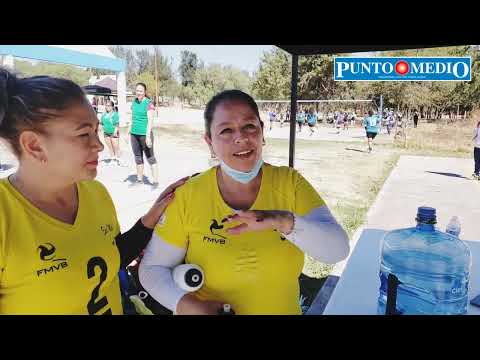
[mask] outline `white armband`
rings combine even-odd
[[[151,240],[145,249],[143,257],[139,267],[139,278],[140,282],[147,292],[158,302],[170,310],[176,312],[177,305],[179,301],[187,292],[179,287],[175,282],[172,275],[173,268],[184,262],[186,249],[179,248],[169,244],[153,232]]]
[[[348,235],[332,214],[326,205],[313,210],[304,216],[299,216],[294,213],[294,223],[292,231],[288,234],[281,234],[287,239],[308,255],[319,261],[332,264],[340,261],[346,258],[350,251]]]

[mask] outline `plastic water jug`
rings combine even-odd
[[[429,207],[419,207],[416,219],[417,223],[416,227],[394,230],[387,233],[384,237],[382,242],[380,272],[380,284],[377,313],[389,315],[455,315],[466,314],[468,303],[468,288],[471,259],[470,251],[466,244],[459,239],[460,225],[457,218],[453,218],[447,229],[448,234],[435,229],[436,219],[436,209]]]

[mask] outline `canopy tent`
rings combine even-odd
[[[116,81],[111,78],[107,77],[95,83],[94,85],[110,89],[112,93],[116,93],[117,88],[117,84]]]
[[[93,95],[112,95],[112,91],[110,88],[97,85],[88,85],[83,87],[84,91],[88,94]]]
[[[12,67],[13,65],[13,57],[17,57],[50,62],[67,64],[91,68],[109,70],[117,73],[117,84],[118,106],[121,124],[125,123],[127,106],[126,101],[126,81],[125,72],[126,64],[124,60],[116,58],[106,46],[100,45],[0,45],[0,55],[5,55],[7,63]]]
[[[331,54],[352,53],[378,51],[386,51],[412,49],[428,48],[460,45],[462,44],[451,44],[447,45],[444,44],[440,45],[275,45],[292,55],[292,70],[291,87],[290,118],[295,120],[296,116],[297,90],[298,74],[298,56],[303,55],[314,55]],[[295,144],[296,132],[296,121],[290,121],[289,154],[289,166],[294,167]]]

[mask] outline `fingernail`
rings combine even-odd
[[[224,218],[220,221],[223,223],[229,220],[226,218]]]

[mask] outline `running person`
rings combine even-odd
[[[337,116],[336,122],[337,134],[340,134],[341,129],[343,125],[344,119],[344,114],[343,112],[339,112]]]
[[[173,188],[167,189],[148,212],[127,233],[121,234],[114,205],[105,187],[94,179],[97,173],[98,153],[104,149],[97,132],[99,121],[81,88],[70,80],[39,76],[20,79],[5,70],[0,70],[0,137],[5,140],[19,161],[18,170],[0,182],[0,314],[123,314],[118,272],[138,256],[151,237],[153,229],[172,197],[166,197]]]
[[[118,113],[114,109],[114,102],[109,100],[106,105],[106,112],[102,115],[101,119],[101,123],[103,130],[104,135],[104,139],[107,145],[110,155],[110,159],[117,162],[117,165],[120,165],[119,133],[119,117]]]
[[[277,115],[275,110],[271,110],[269,113],[270,129],[271,132],[274,121],[276,121],[276,117]]]
[[[346,112],[344,112],[344,122],[343,131],[348,130],[349,120],[348,113]]]
[[[305,119],[305,114],[303,110],[301,110],[297,113],[296,118],[296,120],[299,127],[298,133],[299,132],[301,132],[302,128],[303,123],[304,125]]]
[[[374,114],[372,110],[368,110],[368,117],[365,118],[363,122],[364,127],[365,127],[368,146],[368,152],[372,152],[373,148],[372,149],[373,142],[379,131],[379,122],[378,117]]]
[[[316,127],[317,121],[317,115],[312,108],[310,110],[307,115],[307,123],[311,132],[310,135],[311,136],[314,132],[314,128]]]
[[[323,262],[334,263],[348,256],[349,246],[347,234],[337,222],[318,193],[297,170],[284,166],[274,166],[262,162],[263,125],[254,98],[238,90],[227,90],[216,95],[207,103],[205,111],[205,140],[221,161],[219,166],[213,167],[191,179],[176,191],[176,197],[166,210],[164,219],[156,226],[152,240],[146,248],[139,270],[140,281],[149,294],[160,303],[178,314],[217,314],[224,303],[231,304],[235,314],[301,314],[298,279],[303,267],[305,253]],[[172,268],[184,262],[200,265],[205,274],[205,282],[201,290],[187,294],[172,279]]]
[[[131,119],[129,131],[131,140],[131,144],[136,164],[137,179],[136,184],[144,184],[143,177],[144,168],[143,153],[151,166],[153,181],[153,187],[158,188],[158,172],[157,163],[154,154],[154,141],[152,128],[155,109],[151,101],[146,96],[147,89],[145,83],[136,83],[136,97],[132,104],[131,113]]]

